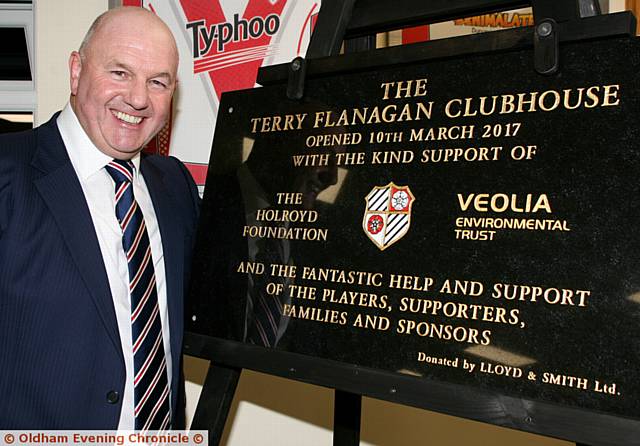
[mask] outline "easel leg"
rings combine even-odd
[[[207,375],[192,423],[190,429],[206,429],[209,433],[209,446],[217,446],[221,440],[229,410],[231,406],[236,388],[241,374],[241,369],[230,368],[223,366],[215,365],[212,363],[209,368]]]
[[[358,446],[360,438],[361,406],[362,400],[361,395],[351,393],[338,390],[335,390],[334,397],[334,429],[333,446]]]

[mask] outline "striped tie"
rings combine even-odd
[[[116,214],[123,233],[123,247],[128,263],[130,300],[134,365],[134,402],[135,428],[140,431],[169,429],[170,413],[169,386],[156,287],[155,273],[150,244],[142,212],[134,198],[132,179],[134,166],[131,161],[114,160],[105,167],[115,182]]]

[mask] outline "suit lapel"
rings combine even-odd
[[[184,229],[180,224],[180,220],[174,211],[179,208],[177,204],[163,172],[143,157],[141,161],[141,170],[151,197],[159,227],[162,240],[167,292],[167,303],[169,315],[170,336],[173,370],[173,382],[176,384],[180,374],[183,322],[184,306],[183,302],[184,252]],[[171,407],[175,407],[177,392],[172,392],[173,400]],[[171,389],[176,389],[175,384]]]
[[[121,352],[121,345],[112,298],[107,276],[98,241],[84,194],[74,169],[70,161],[57,127],[55,115],[50,121],[38,129],[37,146],[32,165],[43,172],[43,176],[34,181],[37,189],[56,222],[68,249],[88,290],[91,298],[117,351]]]

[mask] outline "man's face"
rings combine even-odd
[[[70,57],[72,106],[83,128],[98,149],[113,158],[130,159],[163,127],[169,118],[172,95],[176,86],[177,55],[173,44],[165,29],[159,28],[156,22],[142,23],[138,20],[122,20],[109,22],[97,30],[82,57],[75,51]]]

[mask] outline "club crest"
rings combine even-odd
[[[371,241],[382,251],[402,238],[408,232],[411,221],[411,210],[415,198],[408,186],[397,186],[392,182],[384,186],[377,186],[372,189],[365,198],[365,210],[362,225],[364,231]]]

